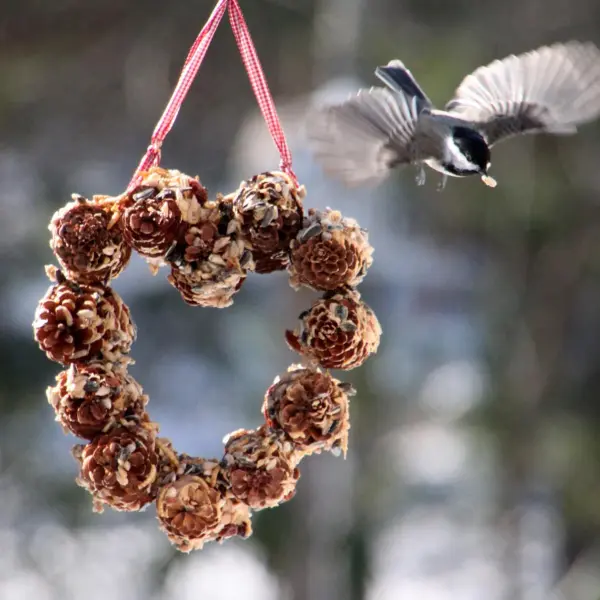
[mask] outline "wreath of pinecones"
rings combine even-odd
[[[304,211],[305,189],[284,172],[265,172],[243,182],[235,193],[211,199],[199,180],[175,170],[153,167],[142,173],[138,187],[117,197],[95,196],[90,200],[78,195],[54,214],[50,224],[51,246],[60,266],[45,268],[52,283],[37,308],[33,325],[35,339],[48,358],[65,366],[46,396],[64,430],[87,441],[72,449],[81,469],[76,482],[93,494],[94,510],[101,513],[105,505],[120,511],[138,511],[155,502],[160,527],[179,550],[186,552],[236,535],[246,539],[251,533],[251,513],[290,500],[295,494],[301,458],[322,451],[347,453],[351,386],[334,379],[327,369],[349,370],[359,366],[378,349],[381,329],[374,312],[362,301],[357,289],[373,259],[366,231],[334,209]],[[288,269],[291,287],[307,286],[325,294],[300,316],[297,328],[284,334],[290,347],[305,358],[305,365],[293,364],[267,389],[262,407],[265,423],[256,430],[238,430],[226,436],[223,457],[208,460],[178,453],[146,412],[148,399],[139,383],[128,372],[129,352],[137,334],[128,307],[108,283],[126,268],[133,250],[146,258],[155,274],[162,265],[170,269],[168,280],[191,306],[228,308],[250,272],[265,273]]]

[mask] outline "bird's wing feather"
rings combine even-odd
[[[358,185],[383,179],[393,166],[410,163],[412,156],[412,143],[419,114],[416,101],[405,94],[378,87],[362,89],[343,103],[316,109],[307,117],[306,132],[311,146],[317,159],[327,173],[342,180],[348,185]]]
[[[385,66],[378,66],[375,71],[376,76],[392,90],[406,94],[410,97],[416,97],[419,110],[429,109],[433,108],[433,104],[410,71],[400,59],[393,59]]]
[[[600,115],[600,50],[591,43],[570,42],[545,47],[520,55],[512,55],[479,68],[463,80],[456,91],[455,96],[446,106],[446,110],[461,118],[472,122],[482,133],[490,145],[518,134],[543,132],[565,134],[577,132],[577,125],[593,120]]]

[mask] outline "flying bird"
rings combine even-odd
[[[437,110],[408,68],[398,58],[376,68],[375,74],[386,86],[362,89],[342,103],[318,108],[309,116],[306,125],[308,138],[316,157],[326,172],[351,186],[381,181],[393,168],[414,165],[418,167],[417,184],[425,184],[425,165],[443,174],[440,190],[446,185],[447,176],[460,177],[478,175],[487,186],[495,187],[496,181],[488,174],[491,164],[491,148],[497,143],[515,136],[534,133],[573,134],[579,125],[600,117],[600,51],[594,44],[572,41],[543,47],[520,55],[512,55],[480,67],[464,78],[443,110]]]

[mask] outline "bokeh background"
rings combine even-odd
[[[36,303],[47,287],[43,265],[52,262],[47,227],[50,216],[75,193],[118,194],[127,184],[175,82],[187,50],[214,5],[212,0],[85,0],[2,0],[0,22],[0,592],[1,600],[192,600],[536,600],[540,599],[598,600],[600,593],[600,130],[595,124],[568,138],[532,137],[498,146],[494,153],[495,191],[474,180],[450,180],[444,194],[436,191],[438,177],[430,172],[426,187],[416,188],[413,171],[399,172],[378,188],[347,190],[323,176],[302,139],[305,110],[314,102],[335,100],[374,82],[373,67],[401,56],[437,103],[445,103],[462,77],[482,63],[546,43],[573,38],[600,42],[600,4],[595,0],[263,0],[241,2],[270,83],[294,154],[295,171],[308,190],[307,206],[338,208],[369,229],[376,259],[361,290],[384,326],[381,349],[363,368],[341,376],[360,390],[353,402],[350,450],[347,460],[326,455],[304,460],[297,498],[279,509],[255,514],[253,538],[178,555],[157,528],[154,513],[93,515],[88,493],[75,486],[76,465],[69,452],[75,439],[62,433],[44,396],[57,371],[32,342],[31,324]],[[220,455],[223,435],[237,428],[258,426],[263,390],[296,358],[281,337],[315,295],[291,290],[284,274],[251,277],[229,310],[193,309],[183,304],[162,273],[152,278],[144,262],[135,259],[114,285],[131,307],[139,329],[133,372],[151,397],[150,412],[180,451],[203,456]],[[252,95],[228,22],[224,20],[163,151],[163,165],[199,175],[212,192],[232,192],[242,179],[277,166],[278,157]]]

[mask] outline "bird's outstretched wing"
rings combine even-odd
[[[316,157],[326,172],[351,186],[382,180],[393,166],[411,163],[412,151],[411,147],[418,117],[417,99],[409,98],[406,94],[379,87],[359,90],[357,94],[339,104],[316,109],[308,115],[306,126],[307,137]]]
[[[417,100],[417,106],[419,110],[429,109],[433,108],[433,104],[410,71],[400,59],[393,59],[385,66],[378,66],[375,71],[376,76],[391,89],[405,94],[410,98],[415,97]]]
[[[479,68],[463,80],[455,93],[455,97],[446,106],[446,110],[473,123],[490,145],[518,134],[545,132],[559,134],[575,133],[579,124],[593,120],[600,115],[600,50],[591,43],[570,42],[545,47],[520,55],[512,55]]]

